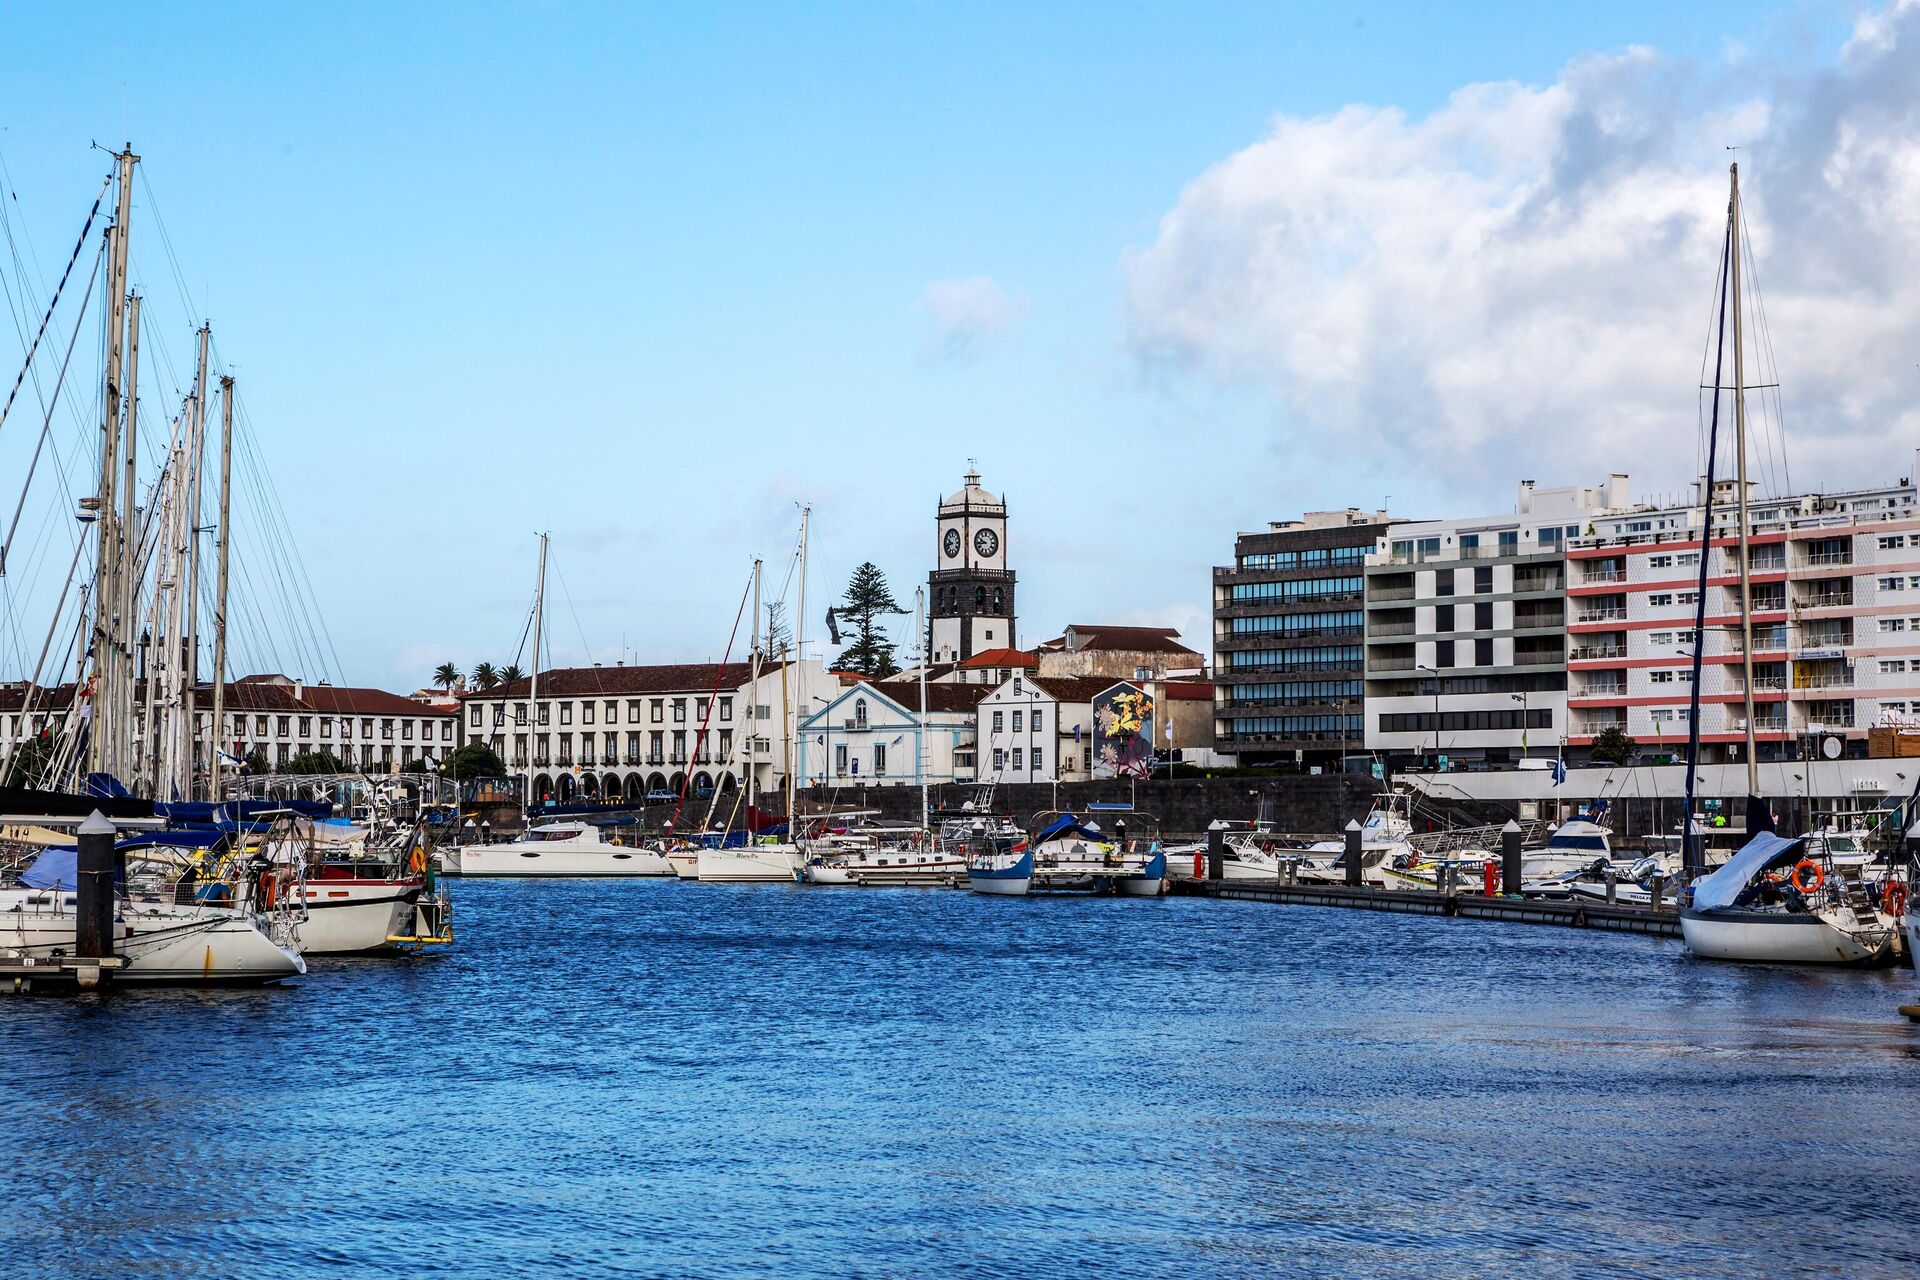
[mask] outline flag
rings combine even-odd
[[[830,607],[826,612],[825,622],[831,638],[831,642],[837,645],[843,642],[837,625],[836,608]]]
[[[1564,758],[1556,757],[1552,767],[1553,786],[1557,787],[1565,782],[1567,773]]]
[[[903,732],[892,739],[890,745],[897,746],[903,743],[905,734]]]

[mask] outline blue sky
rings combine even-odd
[[[181,369],[194,316],[211,316],[222,359],[233,368],[339,657],[335,678],[412,688],[441,660],[511,659],[532,585],[535,529],[550,530],[565,591],[549,621],[557,660],[718,656],[753,554],[786,555],[802,497],[815,503],[813,601],[838,590],[859,560],[877,561],[905,601],[931,564],[933,503],[973,458],[1013,506],[1009,548],[1022,582],[1022,639],[1039,640],[1071,620],[1168,620],[1203,642],[1209,566],[1229,557],[1233,531],[1308,508],[1380,502],[1423,514],[1502,503],[1526,458],[1489,450],[1482,486],[1300,422],[1320,410],[1271,378],[1217,369],[1203,352],[1170,362],[1143,356],[1135,261],[1154,266],[1163,222],[1197,178],[1265,137],[1278,116],[1312,120],[1360,103],[1424,117],[1480,81],[1553,86],[1573,60],[1651,45],[1681,79],[1717,81],[1742,64],[1775,75],[1832,62],[1858,15],[1843,8],[1620,4],[1601,6],[970,5],[818,6],[106,6],[82,23],[59,5],[12,13],[0,136],[14,214],[42,265],[64,254],[106,165],[88,143],[132,138],[147,173],[134,218],[139,276]],[[1696,352],[1705,281],[1687,288],[1676,345]],[[937,304],[941,282],[977,282],[957,312]],[[298,646],[282,637],[254,654],[298,666]],[[20,423],[7,423],[0,459],[15,476]],[[153,231],[162,219],[189,301]]]

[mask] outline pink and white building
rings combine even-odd
[[[1821,738],[1836,738],[1844,755],[1865,756],[1867,729],[1920,715],[1920,507],[1911,475],[1890,487],[1749,501],[1755,739],[1760,759],[1797,759]],[[1716,486],[1714,535],[1703,545],[1699,506],[1636,509],[1595,519],[1592,535],[1569,544],[1567,585],[1568,747],[1582,749],[1609,726],[1621,728],[1646,750],[1683,751],[1688,735],[1692,672],[1692,634],[1702,553],[1709,557],[1701,691],[1703,761],[1723,763],[1739,759],[1746,733],[1746,692],[1742,656],[1736,490],[1729,481]]]

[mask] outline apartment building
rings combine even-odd
[[[1907,725],[1920,713],[1920,509],[1911,475],[1890,486],[1770,499],[1750,495],[1749,578],[1752,595],[1754,749],[1761,760],[1795,759],[1819,750],[1865,756],[1867,731],[1878,725]],[[1704,763],[1740,761],[1747,730],[1736,488],[1724,481],[1716,487],[1712,537],[1703,539],[1698,495],[1691,506],[1640,509],[1596,521],[1594,536],[1577,540],[1569,551],[1569,745],[1584,746],[1608,728],[1622,729],[1646,751],[1676,755],[1687,742],[1693,674],[1692,640],[1702,555],[1708,556],[1700,697]]]
[[[1402,764],[1422,763],[1429,767],[1485,767],[1556,754],[1567,728],[1567,664],[1566,573],[1568,544],[1593,535],[1597,518],[1628,509],[1627,476],[1616,473],[1600,484],[1544,488],[1522,481],[1513,511],[1504,515],[1395,524],[1379,534],[1365,567],[1364,739],[1367,748]]]
[[[1233,566],[1214,568],[1214,746],[1245,764],[1294,763],[1335,767],[1340,756],[1361,747],[1364,735],[1364,565],[1393,520],[1385,511],[1309,512],[1299,519],[1272,522],[1266,530],[1236,537]]]

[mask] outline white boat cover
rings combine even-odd
[[[1692,907],[1695,911],[1707,911],[1731,906],[1755,877],[1771,867],[1788,861],[1805,842],[1805,837],[1789,838],[1764,832],[1756,834],[1718,869],[1693,883]]]

